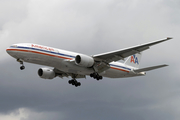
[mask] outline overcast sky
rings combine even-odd
[[[0,61],[0,119],[5,120],[98,120],[180,120],[180,78],[179,74],[180,70],[179,54],[180,34],[179,36],[180,26],[180,0],[87,0],[0,0],[0,52],[1,56]],[[15,43],[35,43],[81,53],[92,55],[128,47],[165,38],[167,37],[173,37],[174,39],[157,45],[144,52],[141,61],[141,67],[145,67],[162,64],[168,64],[168,67],[148,72],[145,77],[140,77],[121,79],[109,79],[105,78],[101,81],[97,81],[89,77],[78,80],[82,83],[81,87],[76,88],[67,83],[70,78],[56,78],[51,81],[42,79],[36,73],[41,66],[25,63],[26,69],[23,71],[19,70],[20,64],[6,53],[6,48]]]

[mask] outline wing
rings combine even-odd
[[[159,40],[152,42],[140,45],[139,45],[132,47],[119,50],[114,51],[101,54],[95,55],[92,57],[97,61],[105,61],[103,62],[109,63],[115,61],[121,60],[129,56],[134,55],[134,54],[139,53],[150,48],[150,46],[152,46],[159,43],[172,39],[173,38],[169,38],[168,36],[168,38],[160,40]]]

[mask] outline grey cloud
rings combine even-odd
[[[26,65],[27,70],[23,71],[17,70],[19,66],[13,61],[10,65],[8,61],[9,65],[14,67],[10,69],[5,68],[6,64],[0,66],[7,69],[2,71],[7,74],[1,75],[1,82],[0,86],[1,90],[1,96],[0,100],[1,113],[8,113],[19,108],[28,108],[38,113],[49,112],[56,112],[64,115],[64,120],[72,118],[79,119],[111,119],[109,118],[118,119],[131,119],[135,118],[140,119],[173,119],[173,112],[169,112],[169,108],[162,109],[164,105],[171,106],[171,103],[167,103],[169,98],[169,95],[173,96],[174,92],[173,87],[176,83],[178,78],[171,80],[171,82],[175,82],[172,87],[168,88],[169,87],[166,83],[170,82],[166,75],[162,76],[158,76],[150,77],[153,73],[145,77],[131,78],[118,80],[106,79],[102,81],[98,82],[94,80],[88,78],[87,80],[79,80],[82,82],[83,86],[77,89],[67,84],[67,79],[55,79],[52,81],[43,80],[38,77],[36,71],[34,71],[38,69],[38,66],[27,64]],[[162,72],[167,73],[170,71],[166,69]],[[160,75],[160,71],[156,73]],[[59,118],[55,114],[55,118]],[[18,71],[14,74],[13,71]]]
[[[8,114],[20,108],[25,108],[29,109],[30,116],[27,120],[32,118],[36,120],[53,118],[56,119],[105,119],[136,119],[140,120],[160,119],[167,120],[171,119],[178,120],[180,117],[178,114],[179,98],[179,58],[177,54],[179,43],[179,24],[174,25],[173,21],[179,19],[175,17],[171,18],[171,12],[178,17],[178,12],[172,7],[167,8],[168,1],[163,1],[163,5],[161,1],[136,1],[132,0],[124,1],[77,1],[42,1],[35,1],[29,0],[27,4],[22,4],[20,8],[29,12],[15,12],[17,19],[12,16],[11,19],[7,17],[5,21],[0,23],[4,27],[0,32],[0,37],[3,42],[0,46],[0,52],[2,56],[0,66],[0,71],[1,75],[0,80],[0,113]],[[25,42],[31,42],[83,53],[91,55],[127,47],[166,37],[168,35],[175,37],[175,39],[151,48],[150,50],[144,52],[141,62],[143,67],[164,63],[169,64],[169,67],[147,73],[147,76],[134,78],[120,79],[110,79],[106,78],[98,82],[88,77],[87,79],[80,79],[82,86],[78,88],[67,85],[68,78],[63,79],[57,78],[52,81],[44,80],[38,77],[37,71],[40,66],[26,63],[26,71],[19,71],[19,63],[5,53],[5,48],[14,43]],[[4,8],[4,15],[7,13]],[[9,22],[11,20],[16,22]]]
[[[0,28],[2,31],[2,28],[4,25],[5,24],[8,22],[22,22],[22,19],[26,17],[27,13],[27,1],[25,0],[17,0],[19,1],[11,0],[7,0],[5,1],[1,0],[0,3],[0,12],[1,10],[0,17],[1,21],[0,22]]]

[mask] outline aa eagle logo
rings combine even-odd
[[[131,58],[131,62],[130,60],[131,64],[133,62],[135,64],[139,64],[138,59],[136,56],[137,55],[132,55]]]

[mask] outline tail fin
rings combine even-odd
[[[139,53],[135,54],[131,56],[128,57],[124,64],[127,65],[131,66],[135,68],[139,68],[141,58],[142,54],[143,53]]]

